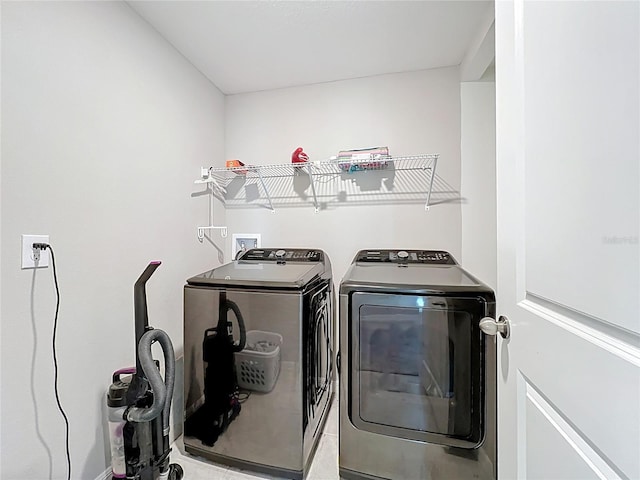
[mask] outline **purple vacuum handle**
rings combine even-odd
[[[161,261],[151,261],[134,284],[134,308],[135,322],[136,344],[136,349],[141,337],[145,333],[148,326],[148,320],[145,285],[146,283],[157,268],[161,265]]]
[[[120,369],[113,373],[112,381],[114,383],[120,380],[120,376],[122,375],[135,374],[136,372],[136,368],[134,367],[128,367]]]
[[[143,335],[148,329],[148,319],[146,295],[145,285],[156,269],[161,265],[161,261],[151,261],[134,284],[134,313],[135,335],[135,341],[136,367],[140,376],[144,376],[138,356],[138,345]]]
[[[161,264],[161,261],[153,261],[149,263],[149,264],[137,280],[134,287],[139,287],[144,285],[154,272]]]

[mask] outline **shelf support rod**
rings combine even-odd
[[[428,211],[429,209],[431,193],[432,191],[436,168],[438,156],[435,156],[432,161],[431,168],[431,173],[428,190],[426,203],[425,206],[425,210]]]
[[[319,208],[317,198],[314,179],[313,173],[312,168],[313,170],[313,166],[311,164],[307,165],[307,172],[309,176],[310,180],[310,183],[312,190],[313,197],[314,201],[315,213],[319,213]]]
[[[260,167],[256,169],[259,179],[269,202],[269,207],[272,212],[275,212],[272,202],[270,194],[267,188],[262,175]]]

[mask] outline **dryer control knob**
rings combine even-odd
[[[404,251],[399,251],[397,254],[398,258],[403,259],[409,258],[407,257],[409,256],[408,252]]]
[[[281,258],[285,256],[286,252],[286,251],[282,249],[275,251],[275,255],[277,258]]]

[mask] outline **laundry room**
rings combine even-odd
[[[143,480],[289,478],[316,480],[498,478],[498,384],[521,385],[507,370],[511,326],[497,309],[499,256],[519,242],[505,228],[499,250],[499,210],[526,234],[537,260],[554,256],[544,249],[552,228],[540,221],[528,230],[510,216],[520,172],[495,162],[523,145],[525,122],[515,121],[520,103],[506,101],[519,84],[510,63],[496,64],[497,52],[512,60],[512,11],[491,1],[362,2],[358,1],[214,1],[203,2],[127,1],[1,2],[0,310],[1,348],[0,478],[12,480],[137,478]],[[620,259],[638,257],[637,222],[626,209],[615,224],[597,231],[598,246]],[[578,320],[626,353],[640,332],[627,308],[617,321]],[[540,316],[556,297],[564,315],[600,311],[573,298],[558,282],[553,293],[539,281]],[[624,446],[603,463],[631,478],[636,470]],[[616,305],[623,305],[638,287],[637,270],[626,269]],[[576,405],[558,403],[558,410],[579,411],[562,429],[591,422]],[[638,186],[624,183],[608,202],[624,205]],[[615,352],[606,366],[632,378],[637,371],[615,363],[628,358]],[[555,209],[536,197],[530,217],[539,219]],[[546,277],[547,259],[528,265],[534,280]],[[625,155],[610,165],[619,180],[630,163]],[[565,253],[583,237],[577,226],[562,246]],[[584,429],[597,445],[611,436]],[[599,458],[601,450],[585,443],[586,458]],[[496,90],[496,70],[504,81],[502,104]],[[502,44],[497,40],[497,12],[502,12]],[[633,112],[616,117],[615,125],[628,124]],[[638,36],[638,24],[628,24],[628,33]],[[533,9],[527,22],[543,22]],[[549,387],[553,399],[566,395]],[[634,17],[616,10],[615,19]],[[539,173],[529,165],[529,179]]]

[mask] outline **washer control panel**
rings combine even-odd
[[[356,257],[356,262],[375,263],[421,264],[430,264],[453,265],[457,264],[454,258],[446,251],[424,250],[361,250]]]
[[[274,248],[272,249],[253,249],[249,250],[242,255],[239,260],[266,261],[281,262],[285,261],[306,262],[319,262],[323,260],[323,255],[320,250],[302,249],[284,249]]]

